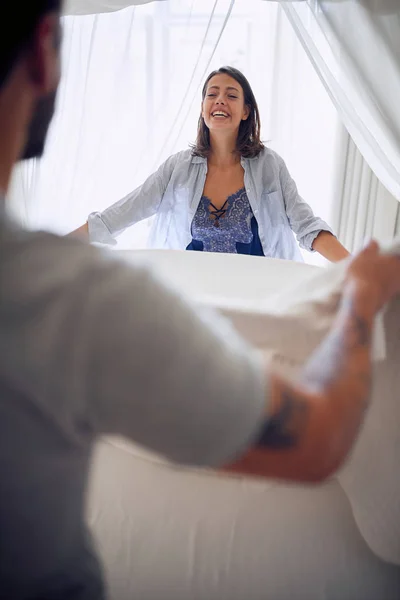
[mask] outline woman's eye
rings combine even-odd
[[[231,99],[237,99],[237,96],[231,95],[228,97]]]
[[[215,94],[208,94],[208,97],[215,97]]]

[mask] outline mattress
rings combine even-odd
[[[394,303],[384,316],[385,361],[380,347],[376,355],[374,392],[372,406],[352,456],[336,478],[319,487],[292,486],[179,468],[124,440],[106,439],[99,444],[95,457],[89,506],[89,521],[94,530],[105,565],[112,598],[221,600],[266,599],[349,600],[396,599],[400,597],[400,528],[398,468],[400,449],[396,395],[387,393],[387,386],[397,383],[396,361],[387,359],[400,353],[400,303]],[[330,272],[303,264],[262,258],[165,251],[120,252],[122,260],[147,262],[193,302],[220,311],[255,345],[271,352],[271,358],[285,368],[296,369],[323,336],[333,317],[343,267],[336,267]],[[288,344],[295,337],[299,343]]]

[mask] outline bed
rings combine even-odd
[[[400,598],[400,507],[396,476],[400,447],[396,431],[397,413],[393,415],[389,395],[374,393],[381,396],[372,408],[369,420],[349,464],[339,476],[319,487],[293,486],[190,470],[173,465],[124,440],[106,438],[96,448],[89,503],[88,518],[104,561],[111,598],[115,600],[189,600],[394,600]],[[271,307],[278,296],[296,288],[305,290],[305,296],[322,285],[313,283],[335,279],[323,269],[299,263],[254,257],[166,251],[119,252],[121,260],[145,261],[195,303],[212,307],[228,317],[251,342],[261,347],[263,343],[253,319],[271,318]],[[396,369],[387,372],[386,361],[375,367],[384,371],[375,378],[397,377]],[[382,431],[391,420],[393,431],[386,431],[390,445],[380,444]],[[386,343],[385,353],[398,352],[389,338]],[[291,311],[285,306],[278,317],[287,319]],[[393,321],[400,309],[396,304],[389,312]],[[315,346],[314,331],[305,342]],[[373,461],[365,455],[373,448]]]

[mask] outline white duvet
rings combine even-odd
[[[371,408],[353,453],[345,466],[334,480],[318,488],[305,488],[183,470],[168,464],[123,441],[107,440],[99,446],[94,470],[89,515],[105,560],[112,596],[116,600],[134,599],[264,600],[392,600],[400,598],[400,414],[398,393],[400,348],[400,301],[395,301],[376,326],[374,346],[374,386]],[[226,315],[249,341],[272,354],[282,367],[295,368],[306,359],[325,334],[334,318],[343,266],[323,270],[297,263],[247,257],[193,253],[151,251],[121,254],[127,260],[146,259],[196,302],[212,306]]]

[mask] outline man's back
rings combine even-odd
[[[55,259],[54,268],[58,263],[59,275],[40,267],[39,262],[45,259],[46,242],[51,245],[54,260],[54,240],[51,236],[13,231],[2,223],[0,237],[0,283],[2,291],[0,303],[1,349],[0,380],[0,564],[1,598],[80,599],[97,599],[102,597],[101,574],[91,547],[90,537],[84,526],[84,504],[93,436],[73,403],[63,406],[65,395],[53,385],[58,377],[62,386],[62,370],[67,356],[52,356],[52,311],[62,309],[58,298],[61,284],[68,281],[66,266],[69,255],[62,261]],[[65,333],[74,329],[72,312],[64,323]],[[54,313],[53,325],[58,321]]]
[[[131,269],[110,258],[105,259],[95,249],[75,241],[46,234],[23,232],[0,217],[0,462],[0,597],[8,599],[90,600],[103,598],[101,575],[85,524],[85,499],[92,444],[98,435],[110,433],[125,435],[178,461],[193,464],[223,465],[245,448],[261,423],[265,404],[263,377],[259,361],[229,328],[216,321],[214,328],[204,328],[203,322],[171,292],[160,287],[143,267]]]
[[[0,525],[1,535],[0,562],[1,598],[37,598],[43,600],[71,598],[97,599],[102,597],[100,570],[91,550],[89,537],[84,527],[84,501],[90,453],[90,441],[83,431],[80,441],[72,438],[56,424],[52,422],[51,416],[42,412],[32,400],[10,388],[2,379],[0,383],[0,452],[1,456],[0,511]]]

